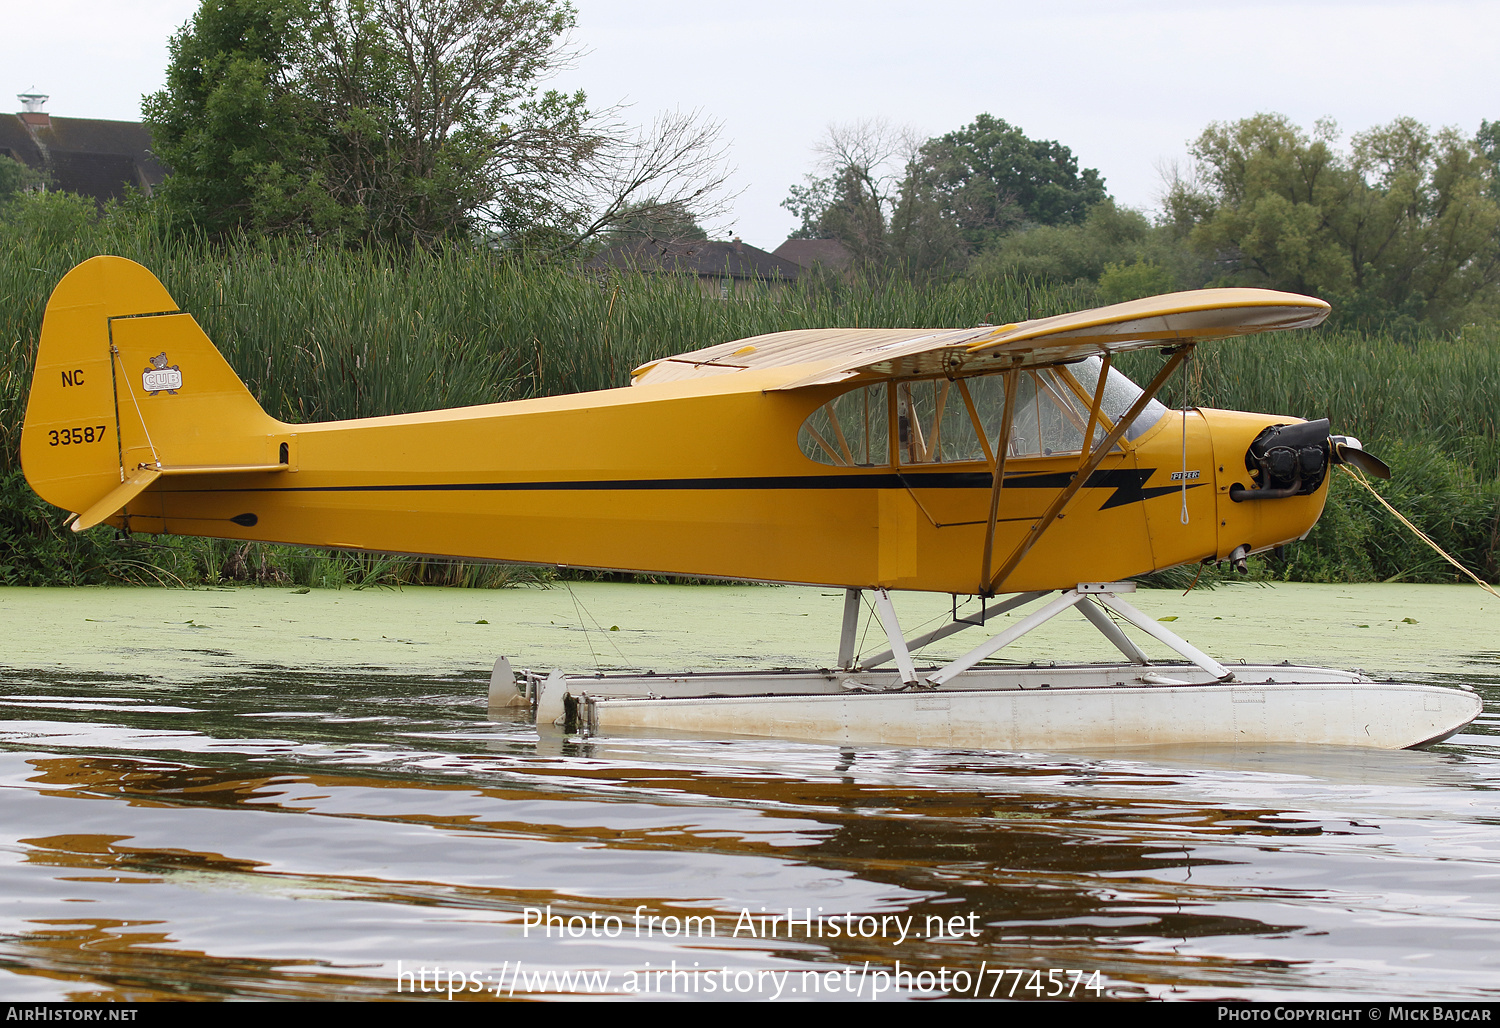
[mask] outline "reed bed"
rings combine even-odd
[[[17,445],[43,307],[52,287],[72,265],[99,252],[138,260],[156,273],[184,309],[192,312],[270,414],[297,422],[375,416],[625,385],[633,367],[667,354],[767,332],[811,326],[942,327],[1005,322],[1087,307],[1089,291],[1000,278],[917,282],[895,276],[850,283],[826,278],[728,299],[708,296],[683,278],[625,273],[602,275],[465,248],[395,255],[256,239],[221,249],[170,232],[152,220],[122,214],[98,221],[73,216],[60,204],[50,226],[0,225],[0,514],[0,581],[287,581],[305,585],[426,583],[500,585],[536,577],[497,566],[320,553],[283,547],[239,548],[198,539],[143,545],[55,531],[52,511],[29,494],[19,476]],[[1398,469],[1386,495],[1470,565],[1494,580],[1500,542],[1500,342],[1493,329],[1416,341],[1328,329],[1205,345],[1165,401],[1330,418],[1336,431],[1356,435]],[[1262,574],[1306,580],[1452,581],[1451,569],[1424,548],[1413,549],[1373,501],[1338,476],[1324,520],[1286,562],[1264,565]],[[1149,352],[1128,356],[1121,367],[1140,379],[1161,359]]]

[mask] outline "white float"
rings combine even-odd
[[[645,730],[713,736],[752,736],[845,743],[1011,750],[1057,750],[1190,744],[1321,744],[1396,749],[1427,745],[1451,736],[1477,717],[1483,705],[1473,690],[1373,680],[1362,673],[1291,665],[1222,665],[1120,599],[1135,583],[1083,583],[1054,597],[1005,631],[941,667],[916,668],[911,650],[1049,595],[1022,593],[986,609],[975,621],[955,621],[913,640],[904,639],[888,596],[876,589],[874,602],[891,649],[860,662],[852,654],[861,597],[856,589],[847,594],[838,669],[661,675],[512,675],[508,663],[497,662],[490,703],[504,704],[517,694],[532,704],[538,723],[588,735]],[[1042,623],[1074,606],[1126,656],[1122,663],[1054,666],[980,664]],[[1153,662],[1121,629],[1111,613],[1173,649],[1184,662]]]

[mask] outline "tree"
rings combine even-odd
[[[1500,285],[1500,207],[1490,193],[1494,171],[1481,139],[1467,139],[1451,128],[1434,133],[1410,118],[1354,135],[1346,152],[1337,148],[1337,129],[1331,121],[1319,122],[1310,136],[1281,115],[1257,115],[1233,124],[1212,124],[1193,144],[1197,179],[1171,183],[1167,198],[1168,211],[1193,248],[1219,265],[1224,282],[1242,282],[1320,295],[1336,302],[1346,316],[1389,322],[1424,319],[1446,328],[1495,303]]]
[[[1106,200],[1091,207],[1081,224],[1041,225],[1008,234],[992,243],[969,267],[973,275],[1024,277],[1064,284],[1082,281],[1099,283],[1110,268],[1154,267],[1152,281],[1164,287],[1152,291],[1165,292],[1178,285],[1196,284],[1195,268],[1182,266],[1182,251],[1169,230],[1153,226],[1144,214]],[[1112,284],[1107,295],[1118,296],[1122,287]],[[1126,288],[1126,292],[1138,288],[1134,283]]]
[[[639,229],[651,228],[656,238],[708,238],[699,222],[724,216],[735,196],[722,193],[730,173],[725,161],[725,148],[719,143],[721,125],[703,120],[699,113],[676,111],[660,115],[649,130],[633,137],[616,133],[607,135],[587,173],[574,177],[563,191],[564,203],[578,213],[574,242],[583,243],[602,234],[617,234],[615,228],[625,222]]]
[[[884,264],[893,256],[890,226],[909,159],[915,147],[910,131],[894,128],[884,121],[866,121],[854,124],[830,126],[815,150],[821,175],[808,175],[803,186],[794,185],[781,205],[801,219],[802,224],[792,237],[837,239],[846,246],[858,266],[872,267]]]
[[[597,184],[629,178],[629,195],[604,202],[618,214],[649,190],[664,204],[705,195],[701,187],[665,194],[658,187],[672,172],[651,160],[654,138],[632,142],[610,135],[587,109],[584,94],[543,90],[538,81],[568,57],[562,43],[575,18],[566,0],[207,0],[172,41],[167,89],[146,99],[145,110],[159,154],[173,170],[162,191],[165,202],[214,234],[240,229],[287,230],[420,245],[445,237],[490,233],[508,240],[543,237],[566,240],[606,228],[611,218],[597,210]]]
[[[37,189],[45,184],[45,177],[18,160],[8,157],[0,157],[0,206],[22,193]]]
[[[1500,121],[1482,120],[1479,131],[1476,136],[1476,142],[1481,152],[1491,165],[1491,177],[1490,194],[1493,199],[1500,200]]]
[[[299,172],[306,204],[321,208],[308,227],[319,234],[340,227],[356,212],[343,210],[322,186],[323,166],[335,137],[327,114],[318,111],[312,99],[297,88],[296,52],[302,49],[298,23],[310,13],[282,0],[206,0],[191,21],[172,38],[166,89],[143,100],[144,118],[152,130],[154,150],[172,170],[160,193],[165,204],[215,235],[246,225],[260,227],[273,220],[257,187],[267,178],[286,187]]]
[[[708,239],[707,233],[690,212],[681,208],[664,208],[653,200],[629,207],[600,237],[603,242],[610,245],[620,243],[647,240],[670,242]]]
[[[558,0],[207,0],[172,42],[167,89],[147,99],[145,110],[159,154],[173,170],[164,190],[167,200],[213,232],[239,227],[337,232],[375,239],[426,242],[446,234],[467,234],[483,219],[510,229],[546,216],[549,178],[570,173],[602,144],[584,130],[584,98],[539,90],[535,78],[557,61],[559,37],[572,25],[573,10]]]
[[[909,186],[902,199],[906,203],[933,208],[960,232],[969,248],[978,252],[1015,228],[1027,225],[1080,224],[1090,208],[1108,198],[1097,169],[1080,170],[1071,149],[1055,141],[1031,140],[1018,128],[988,114],[980,114],[970,126],[928,141],[921,147],[909,172]]]
[[[962,268],[970,259],[1020,227],[1080,225],[1091,208],[1107,199],[1102,180],[1093,168],[1080,172],[1071,151],[1057,142],[1033,141],[1005,122],[984,113],[964,129],[917,144],[910,132],[896,132],[880,121],[833,128],[819,148],[821,176],[809,176],[805,186],[793,186],[784,206],[803,220],[795,236],[837,238],[865,265],[897,262],[918,275]]]

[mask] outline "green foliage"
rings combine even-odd
[[[832,179],[829,203],[818,219],[818,238],[828,238],[840,240],[853,256],[855,263],[870,268],[882,266],[889,256],[888,229],[885,200],[871,170],[866,167],[850,165],[840,170]]]
[[[990,248],[1017,228],[1080,224],[1092,207],[1108,199],[1096,169],[1080,171],[1070,149],[1056,142],[1032,140],[1006,122],[982,113],[972,125],[918,145],[880,122],[833,128],[819,148],[824,176],[809,176],[805,185],[794,185],[782,205],[802,221],[793,238],[837,238],[864,268],[898,265],[918,274],[960,270],[972,255]]]
[[[1310,136],[1280,115],[1260,115],[1230,124],[1211,124],[1193,146],[1200,182],[1176,182],[1167,197],[1170,214],[1196,251],[1224,268],[1224,281],[1267,286],[1325,297],[1352,323],[1400,325],[1426,321],[1445,329],[1494,313],[1500,300],[1500,209],[1491,193],[1494,169],[1483,139],[1465,139],[1452,129],[1434,133],[1408,117],[1354,136],[1347,154],[1336,149],[1336,126],[1324,120]]]
[[[89,229],[97,219],[97,208],[93,199],[63,192],[38,192],[18,195],[0,209],[0,223],[4,228],[5,236],[18,247],[31,252],[52,252],[90,234]]]
[[[64,527],[58,512],[32,493],[18,469],[0,475],[0,585],[64,585],[97,584],[112,580],[139,580],[132,572],[140,572],[139,564],[134,565],[110,532],[74,533]]]
[[[1055,141],[1031,140],[1017,127],[983,113],[969,126],[928,141],[920,148],[909,172],[911,187],[902,198],[909,203],[933,202],[946,220],[955,225],[971,249],[980,250],[1018,225],[1060,225],[1081,223],[1092,206],[1107,199],[1102,178],[1094,168],[1081,171],[1070,149]]]
[[[1430,338],[1408,341],[1345,329],[1319,330],[1269,335],[1199,348],[1190,361],[1185,399],[1193,405],[1264,412],[1308,419],[1329,418],[1335,432],[1356,435],[1379,455],[1379,446],[1428,440],[1482,481],[1494,480],[1500,470],[1500,338],[1493,329],[1453,338]],[[1160,363],[1155,352],[1120,355],[1117,366],[1141,382],[1149,378]],[[1168,397],[1174,405],[1183,398],[1175,382]]]
[[[910,274],[928,275],[961,272],[968,266],[975,252],[975,244],[963,227],[944,207],[941,201],[916,173],[911,173],[902,181],[900,195],[892,214],[890,237],[892,252]]]
[[[1203,273],[1200,264],[1182,251],[1168,229],[1153,226],[1143,214],[1106,200],[1091,207],[1080,225],[1038,226],[1013,233],[999,240],[969,266],[971,276],[1026,276],[1054,283],[1100,283],[1111,265],[1122,267],[1104,293],[1084,304],[1116,302],[1119,297],[1149,281],[1158,293],[1201,285]]]
[[[296,154],[311,178],[330,141],[308,99],[294,91],[289,63],[299,8],[282,0],[208,0],[171,41],[166,89],[144,99],[143,109],[157,155],[173,170],[160,191],[161,201],[213,235],[259,220],[254,209],[257,179],[275,173],[283,159]]]
[[[1170,271],[1155,262],[1137,258],[1132,264],[1106,263],[1098,284],[1098,302],[1107,305],[1171,292],[1173,288],[1173,279]]]
[[[552,196],[556,179],[572,174],[602,143],[584,129],[584,97],[539,90],[535,80],[557,60],[556,41],[574,22],[566,0],[205,0],[196,15],[172,40],[167,87],[144,102],[159,157],[174,170],[161,191],[164,204],[216,238],[241,228],[424,246],[444,236],[466,236],[482,223],[508,235],[575,217]]]
[[[793,184],[789,188],[789,196],[779,204],[799,219],[800,224],[788,237],[795,239],[834,238],[826,233],[821,223],[823,214],[834,202],[834,180],[830,177],[820,178],[809,175],[804,185]]]
[[[851,255],[856,271],[883,272],[900,256],[893,250],[892,218],[902,181],[905,138],[882,122],[866,122],[855,125],[831,127],[825,140],[818,147],[822,176],[808,176],[804,186],[792,186],[783,206],[802,220],[793,238],[819,238],[839,240]]]
[[[653,198],[628,206],[600,237],[601,244],[610,245],[649,239],[664,241],[706,240],[708,236],[691,211],[679,203],[664,204]]]
[[[1329,417],[1335,432],[1354,435],[1394,468],[1393,481],[1372,483],[1404,515],[1472,570],[1492,581],[1500,580],[1500,389],[1500,345],[1494,331],[1405,342],[1350,330],[1322,329],[1201,347],[1191,361],[1185,401],[1198,406],[1260,411],[1310,419]],[[1460,580],[1460,574],[1400,524],[1363,489],[1341,472],[1332,475],[1325,513],[1305,541],[1288,548],[1286,562],[1271,569],[1276,577],[1298,581],[1375,581],[1448,582]],[[1161,359],[1153,353],[1122,354],[1118,367],[1139,381],[1153,373]],[[1176,404],[1183,397],[1174,391],[1167,399]]]
[[[1028,230],[1015,232],[999,241],[974,264],[974,274],[1000,275],[1027,275],[1054,282],[1097,281],[1108,262],[1131,262],[1144,256],[1153,229],[1143,214],[1127,209],[1117,208],[1111,200],[1093,208],[1081,224],[1060,226],[1036,226]]]
[[[1310,135],[1277,114],[1210,126],[1193,145],[1197,177],[1172,183],[1167,200],[1168,220],[1158,225],[1109,201],[1097,172],[1084,169],[1061,143],[1032,140],[1004,121],[982,114],[972,125],[915,146],[877,124],[832,129],[819,149],[822,173],[793,188],[783,205],[800,218],[799,237],[839,239],[865,270],[898,267],[918,277],[962,272],[978,278],[1017,276],[1059,284],[1096,284],[1097,303],[1213,284],[1265,286],[1320,296],[1335,304],[1335,322],[1405,338],[1489,323],[1500,315],[1500,124],[1484,121],[1472,140],[1450,129],[1433,132],[1408,117],[1356,135],[1343,150],[1333,122],[1320,122]]]
[[[1335,582],[1388,581],[1445,583],[1470,581],[1383,508],[1368,492],[1343,474],[1336,474],[1330,485],[1329,499],[1323,515],[1304,543],[1294,546],[1281,576],[1290,580]],[[1496,563],[1500,543],[1500,481],[1477,482],[1472,471],[1439,446],[1421,440],[1414,443],[1393,442],[1384,446],[1384,455],[1399,471],[1390,483],[1373,483],[1386,500],[1452,556],[1489,581],[1500,580]]]
[[[1500,201],[1500,121],[1493,122],[1482,119],[1480,128],[1476,136],[1476,143],[1481,153],[1491,166],[1489,194],[1491,198]]]
[[[9,157],[0,157],[0,205],[4,205],[24,191],[36,188],[44,184],[44,177],[20,161]]]

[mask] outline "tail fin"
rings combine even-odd
[[[190,314],[182,313],[160,282],[144,267],[123,258],[100,255],[77,266],[55,287],[46,308],[21,441],[22,468],[31,487],[48,502],[81,515],[72,523],[75,531],[133,511],[138,496],[161,475],[286,469],[288,427],[266,415]]]

